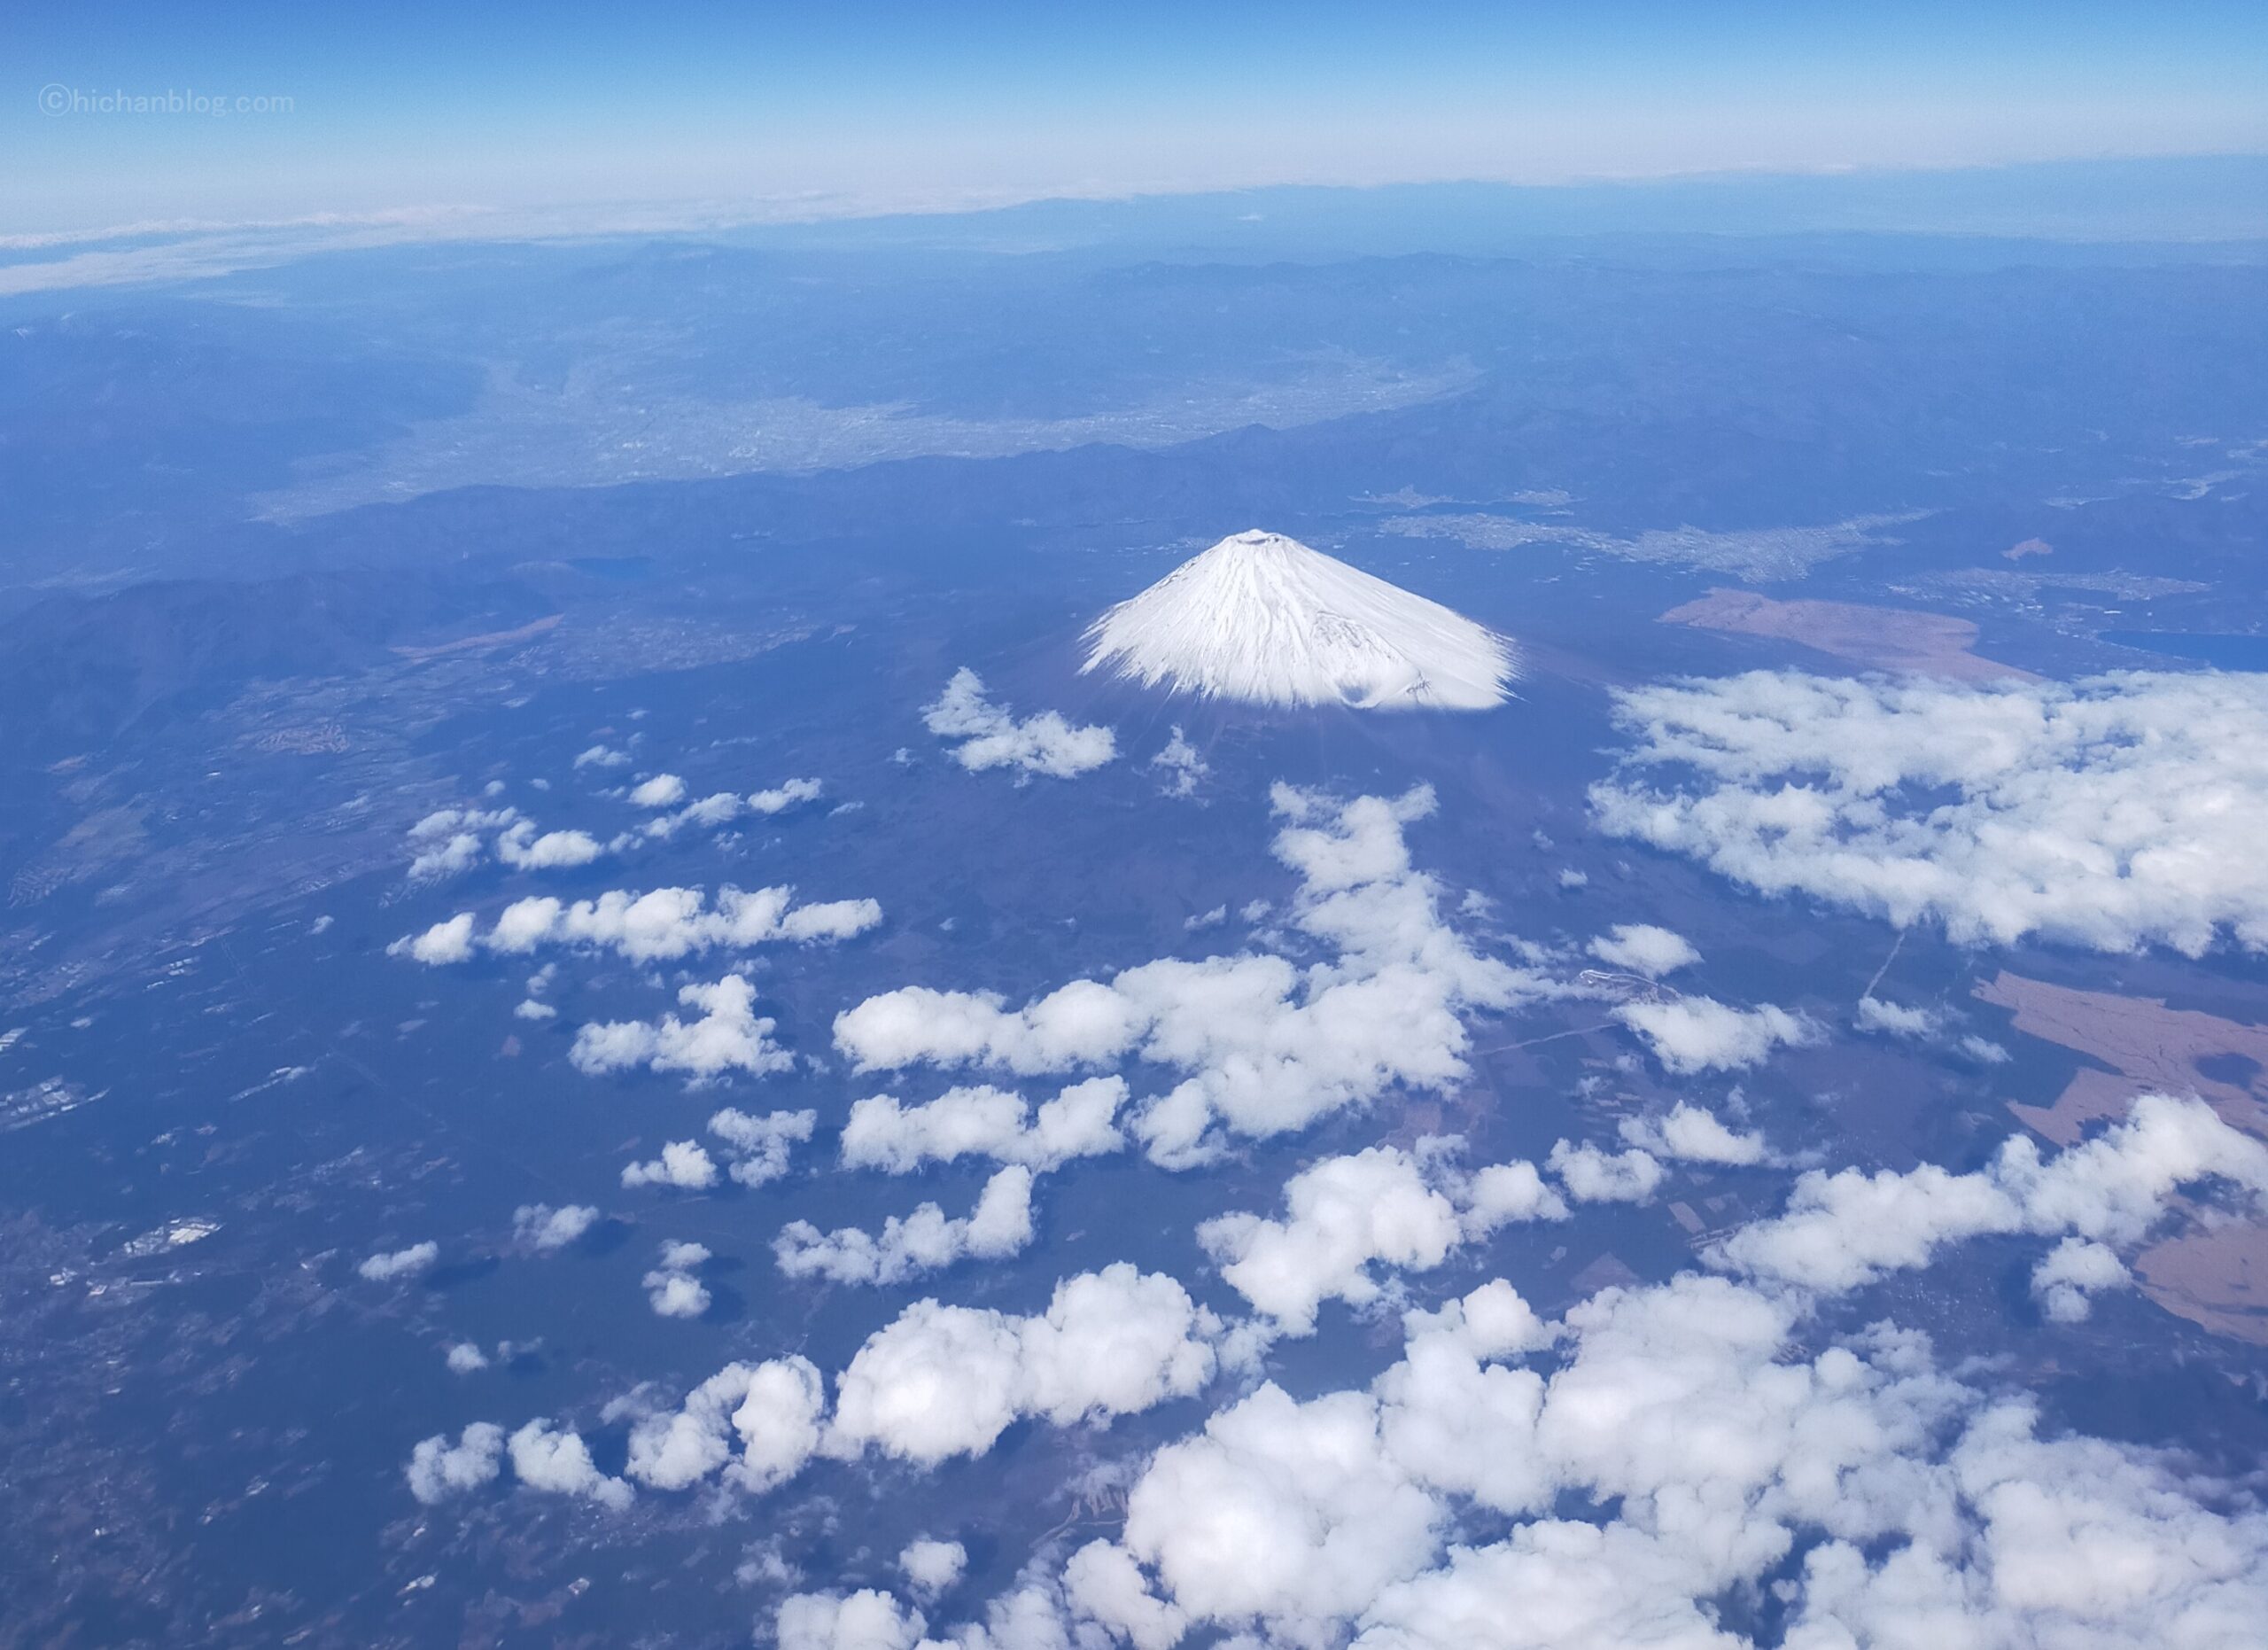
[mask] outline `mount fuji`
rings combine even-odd
[[[1137,595],[1110,609],[1086,632],[1091,649],[1083,673],[1107,666],[1146,686],[1269,705],[1341,704],[1363,709],[1485,709],[1503,702],[1518,671],[1512,643],[1464,616],[1281,534],[1254,530],[1226,537]]]

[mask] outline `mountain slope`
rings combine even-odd
[[[1086,633],[1091,648],[1084,672],[1108,665],[1122,676],[1173,691],[1274,705],[1343,704],[1363,709],[1484,709],[1502,702],[1518,668],[1511,643],[1462,615],[1282,535],[1254,530],[1224,539],[1134,597],[1109,610]]]

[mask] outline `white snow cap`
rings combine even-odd
[[[1086,633],[1092,648],[1084,671],[1107,665],[1146,686],[1267,704],[1343,704],[1364,709],[1418,708],[1484,709],[1502,703],[1518,666],[1513,645],[1471,619],[1280,534],[1254,530],[1225,538],[1140,594],[1110,610]]]

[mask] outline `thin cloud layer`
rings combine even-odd
[[[2077,681],[1960,686],[1928,681],[1854,680],[1761,672],[1619,692],[1615,717],[1635,741],[1615,776],[1591,788],[1591,804],[1603,830],[1691,857],[1766,894],[1801,893],[1907,924],[1932,919],[1957,942],[2008,944],[2031,935],[2114,953],[2156,944],[2198,956],[2225,933],[2248,950],[2268,949],[2268,857],[2257,852],[2258,821],[2268,815],[2268,676],[2239,673],[2120,673]]]

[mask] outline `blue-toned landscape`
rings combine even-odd
[[[431,237],[164,227],[10,253],[0,285],[0,1643],[1041,1646],[2228,1646],[2268,1631],[2268,162],[2226,157],[1543,189],[1476,183],[1270,188],[773,223]]]

